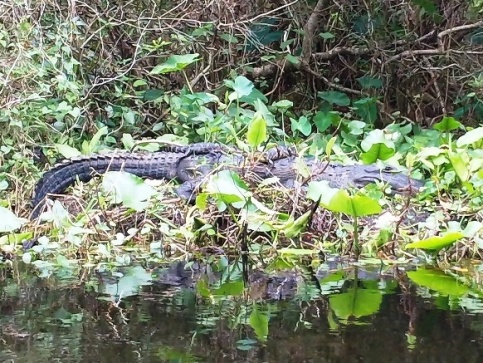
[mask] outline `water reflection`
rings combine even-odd
[[[316,281],[302,278],[291,298],[262,300],[260,296],[267,296],[267,284],[276,283],[273,277],[260,285],[260,278],[253,280],[251,287],[239,292],[236,279],[227,286],[206,280],[201,284],[188,287],[184,283],[172,284],[161,279],[159,271],[142,269],[138,266],[119,273],[88,274],[83,271],[62,271],[47,278],[34,277],[32,270],[16,268],[2,271],[1,285],[1,323],[0,362],[205,362],[253,361],[258,362],[438,362],[479,361],[483,353],[482,315],[478,313],[481,306],[478,290],[441,271],[419,269],[416,275],[400,269],[391,269],[392,275],[378,269],[320,269]],[[156,275],[156,282],[150,283],[150,275]],[[474,313],[467,312],[469,305],[475,307]]]

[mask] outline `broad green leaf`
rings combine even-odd
[[[280,100],[282,101],[275,102],[274,101],[273,106],[279,109],[281,109],[285,111],[293,107],[293,102],[288,100]]]
[[[77,157],[82,155],[82,153],[78,150],[68,145],[62,144],[55,144],[55,146],[57,150],[63,157],[68,158],[72,158]]]
[[[301,216],[294,221],[291,225],[286,228],[285,227],[282,231],[288,239],[289,238],[293,238],[299,235],[300,235],[300,233],[304,231],[310,219],[312,213],[310,210],[306,212]]]
[[[250,145],[255,148],[259,146],[267,140],[267,123],[260,113],[256,112],[248,127],[247,134],[247,140]]]
[[[218,195],[224,202],[229,203],[233,203],[241,201],[245,201],[251,194],[248,190],[248,188],[245,183],[241,180],[237,174],[231,171],[227,170],[223,170],[211,176],[205,188],[208,193]]]
[[[348,96],[344,93],[339,92],[335,91],[325,91],[323,92],[318,92],[318,97],[332,104],[334,104],[340,106],[349,106],[350,104],[350,100]]]
[[[155,190],[150,186],[144,182],[144,180],[134,175],[124,172],[113,172],[108,172],[104,175],[102,185],[103,189],[108,193],[114,193],[114,197],[115,203],[123,203],[125,206],[138,211],[144,210],[148,204],[148,200],[155,194]]]
[[[457,147],[462,148],[462,147],[470,145],[475,144],[483,140],[483,127],[479,127],[465,133],[465,134],[458,139],[456,143]]]
[[[143,95],[143,101],[154,101],[162,98],[164,95],[165,94],[163,90],[159,89],[149,89],[145,91]]]
[[[367,152],[373,148],[373,146],[379,144],[383,144],[389,149],[395,149],[395,145],[394,142],[386,139],[385,135],[383,130],[376,129],[369,132],[366,137],[365,137],[361,143],[361,146],[362,150]]]
[[[364,98],[354,102],[355,110],[356,114],[363,119],[366,123],[373,125],[377,119],[378,115],[377,105],[376,102],[376,98]]]
[[[199,53],[194,53],[196,54],[174,55],[170,56],[165,62],[156,66],[150,73],[153,74],[164,74],[178,71],[182,70],[192,63],[196,62],[199,58],[198,59]]]
[[[0,232],[11,232],[19,228],[24,224],[28,221],[26,219],[17,217],[15,214],[8,209],[4,207],[0,207]]]
[[[212,291],[212,295],[221,296],[239,296],[243,294],[244,290],[244,285],[243,281],[236,281],[232,282],[227,282],[222,284],[219,288]]]
[[[324,113],[326,112],[319,112],[321,111],[317,112],[313,119],[313,121],[317,128],[319,132],[323,132],[327,130],[332,124],[333,118],[334,114],[330,112]]]
[[[324,180],[325,181],[314,181],[310,182],[308,186],[307,197],[308,198],[314,201],[319,201],[323,205],[328,205],[331,201],[335,194],[339,192],[339,189],[331,188],[328,181]]]
[[[405,248],[415,248],[427,250],[432,250],[437,251],[441,249],[451,245],[460,239],[464,237],[463,233],[459,232],[449,232],[441,236],[436,236],[415,242],[407,244]]]
[[[370,149],[366,152],[361,154],[360,159],[366,164],[370,164],[374,163],[378,160],[386,160],[390,158],[395,155],[395,149],[391,148],[388,148],[386,144],[377,143],[379,144],[373,144]]]
[[[269,328],[268,329],[269,320],[268,315],[258,310],[257,305],[255,305],[250,315],[249,320],[250,325],[253,329],[257,337],[261,341],[266,341],[268,336]]]
[[[382,300],[382,294],[380,291],[376,290],[361,289],[356,286],[348,292],[329,296],[329,300],[330,308],[332,309],[339,319],[346,320],[352,317],[358,318],[364,316],[368,316],[376,313],[379,311]]]
[[[460,128],[462,124],[452,117],[443,117],[442,121],[438,123],[437,123],[432,127],[437,130],[441,132],[446,132],[451,131]]]
[[[229,100],[232,101],[242,98],[242,97],[250,95],[254,87],[253,83],[250,80],[243,76],[239,76],[233,81],[229,80],[225,80],[225,84],[235,91],[229,95]]]
[[[309,120],[306,116],[301,116],[298,120],[291,118],[290,117],[292,131],[300,131],[304,136],[308,136],[311,134],[312,130],[312,126]]]
[[[126,297],[133,296],[139,294],[141,286],[150,285],[152,280],[151,273],[148,272],[140,266],[133,266],[135,267],[130,267],[123,271],[120,278],[116,281],[108,280],[98,288],[102,291],[98,292],[111,296],[106,300],[118,300],[119,296]]]
[[[332,198],[328,204],[324,204],[325,207],[331,211],[343,213],[349,215],[353,217],[358,217],[381,213],[382,209],[377,200],[364,196],[360,195],[350,196],[346,190],[339,190]]]
[[[453,167],[456,173],[461,181],[464,182],[469,180],[470,175],[469,171],[467,167],[468,164],[469,163],[462,159],[465,155],[461,153],[448,152],[448,156]],[[465,158],[468,159],[468,157]]]
[[[249,104],[255,106],[257,101],[261,101],[262,103],[266,103],[269,101],[268,100],[264,94],[257,89],[253,88],[249,95],[243,96],[239,98],[240,102]]]
[[[445,296],[460,296],[465,295],[468,291],[470,289],[451,276],[450,276],[439,270],[432,270],[421,268],[415,271],[407,271],[407,277],[415,283],[420,286],[428,288],[437,292]]]

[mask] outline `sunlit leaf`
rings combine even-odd
[[[170,56],[165,62],[156,66],[150,73],[153,74],[163,74],[182,70],[191,64],[197,61],[199,54],[195,53],[196,54],[174,55]]]
[[[461,123],[452,117],[443,117],[442,121],[438,123],[437,123],[432,127],[437,130],[441,132],[446,132],[451,131],[457,129],[461,127]]]
[[[448,152],[448,156],[453,167],[459,179],[463,182],[468,181],[470,176],[470,175],[467,165],[468,167],[468,161],[467,163],[464,159],[464,155],[461,153]]]
[[[358,217],[381,213],[382,209],[377,200],[361,195],[350,196],[346,190],[339,190],[331,199],[328,204],[323,204],[326,208],[332,211],[337,212],[343,213],[354,217]]]
[[[253,83],[247,78],[243,76],[239,76],[233,81],[229,80],[225,80],[225,84],[229,87],[233,89],[234,92],[229,95],[229,100],[232,101],[242,98],[242,97],[250,95],[254,87]]]
[[[382,300],[382,294],[380,291],[376,290],[361,289],[356,286],[348,292],[329,296],[329,303],[331,308],[338,317],[343,320],[346,320],[352,317],[358,318],[364,316],[368,316],[376,313],[379,311]]]
[[[233,282],[230,282],[224,283],[218,288],[212,291],[213,296],[214,295],[225,296],[239,296],[243,294],[244,290],[244,285],[243,281],[237,281]]]
[[[137,211],[143,210],[147,207],[148,201],[155,193],[155,190],[142,179],[134,175],[124,172],[117,172],[108,172],[104,175],[102,185],[103,189],[108,193],[114,193],[114,197],[115,203],[122,203],[126,206]]]
[[[267,140],[267,124],[265,120],[258,111],[256,112],[248,127],[247,133],[246,137],[249,144],[253,147],[257,147]]]
[[[223,170],[211,176],[205,188],[207,192],[218,195],[224,202],[229,203],[233,203],[243,201],[245,201],[251,194],[248,190],[247,185],[243,182],[237,174],[231,171],[227,170]]]
[[[483,127],[479,127],[474,129],[467,132],[457,140],[456,145],[460,148],[480,142],[483,138]]]
[[[68,145],[64,144],[55,144],[55,147],[60,154],[65,158],[72,158],[77,157],[82,155],[82,153],[78,150]]]
[[[449,246],[453,244],[460,239],[465,236],[460,232],[449,232],[441,236],[436,236],[415,242],[407,244],[405,248],[415,248],[427,250],[432,250],[437,251]]]
[[[469,288],[461,283],[453,277],[446,274],[442,271],[438,270],[431,270],[423,268],[419,268],[418,270],[414,271],[407,271],[407,275],[412,281],[420,286],[425,287],[438,292],[443,295],[456,296],[462,296],[468,292]]]
[[[0,232],[11,232],[19,228],[24,224],[28,221],[26,219],[17,217],[15,214],[8,209],[4,207],[0,207]]]
[[[253,329],[257,337],[261,341],[266,341],[268,336],[269,331],[268,327],[269,319],[266,313],[260,312],[255,304],[254,307],[250,315],[249,320],[250,325]]]

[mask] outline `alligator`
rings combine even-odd
[[[276,147],[264,152],[248,156],[242,152],[216,143],[199,143],[186,146],[168,146],[157,152],[147,153],[113,152],[69,159],[58,164],[45,173],[36,186],[32,202],[33,206],[32,219],[37,218],[42,210],[46,195],[62,193],[78,179],[84,182],[88,181],[98,174],[102,174],[108,171],[124,171],[142,177],[154,179],[177,180],[180,184],[176,192],[182,199],[192,200],[199,185],[207,175],[223,168],[238,171],[242,174],[247,172],[260,179],[276,177],[284,187],[292,188],[296,180],[300,180],[298,170],[299,158],[292,147]],[[305,165],[311,172],[311,181],[327,180],[331,187],[336,188],[362,187],[370,183],[379,182],[387,183],[393,192],[402,193],[413,193],[423,186],[423,182],[410,178],[407,174],[389,166],[382,168],[377,165],[343,165],[324,162],[308,156],[302,158]],[[304,180],[301,184],[306,184],[308,180]]]

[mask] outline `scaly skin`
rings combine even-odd
[[[116,152],[104,155],[95,155],[71,159],[57,165],[45,173],[36,186],[33,201],[34,208],[31,217],[36,218],[40,214],[45,197],[49,194],[58,194],[75,183],[76,179],[85,182],[90,180],[96,174],[102,174],[108,171],[125,171],[141,177],[170,180],[175,179],[182,184],[177,190],[179,196],[190,201],[195,190],[205,176],[220,168],[229,168],[241,173],[248,172],[255,175],[260,179],[278,177],[283,185],[290,188],[299,177],[297,158],[290,148],[279,147],[254,156],[249,160],[240,152],[227,153],[226,148],[217,144],[200,143],[187,146],[177,146],[167,147],[163,151],[151,153],[136,153]],[[415,191],[424,184],[390,167],[382,170],[375,165],[358,165],[346,166],[330,164],[308,157],[303,159],[311,174],[311,180],[327,180],[330,186],[338,188],[361,187],[376,181],[388,183],[395,192],[402,192],[409,186]]]

